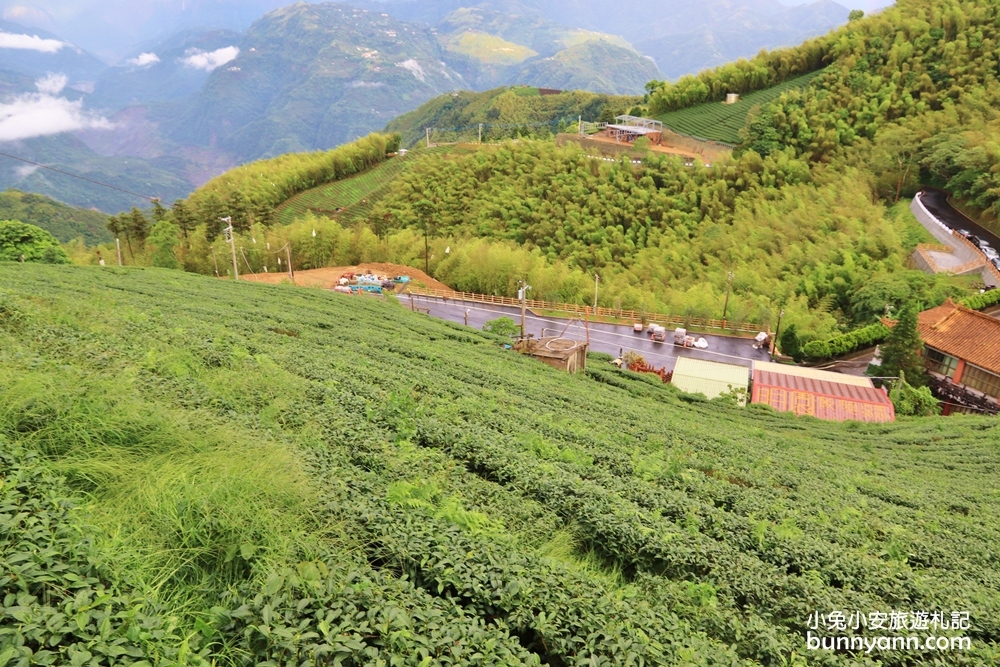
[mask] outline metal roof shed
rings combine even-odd
[[[730,364],[700,360],[688,357],[679,357],[673,370],[671,383],[681,390],[690,393],[701,393],[710,399],[736,389],[746,391],[749,383],[749,371],[747,367]],[[740,405],[745,404],[745,397],[740,399]]]
[[[751,402],[768,404],[776,410],[793,412],[797,415],[811,415],[820,419],[835,421],[855,420],[865,422],[890,422],[895,420],[894,407],[885,392],[873,387],[870,380],[823,371],[765,363],[755,363],[754,368]]]

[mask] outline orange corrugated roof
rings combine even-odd
[[[780,411],[790,411],[800,415],[808,414],[821,419],[840,421],[851,420],[870,422],[892,422],[895,417],[894,408],[886,393],[871,386],[861,386],[763,370],[755,370],[751,402],[756,403],[765,403]]]
[[[1000,320],[956,304],[949,299],[943,305],[921,312],[918,317],[918,331],[925,344],[943,352],[995,373],[1000,373]]]

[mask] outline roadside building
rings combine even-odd
[[[514,346],[517,351],[531,356],[557,369],[573,374],[586,371],[586,357],[588,346],[586,342],[560,337],[548,337],[550,338],[532,339],[528,338],[518,341]]]
[[[797,415],[810,415],[821,419],[835,421],[892,422],[895,418],[894,408],[885,391],[875,388],[870,379],[809,368],[754,361],[751,402],[766,404],[779,411],[793,412]]]
[[[701,393],[710,399],[732,391],[742,392],[738,401],[741,406],[746,403],[746,394],[749,382],[749,371],[747,367],[731,364],[707,361],[686,357],[679,357],[673,370],[671,383],[682,391],[690,393]]]
[[[926,368],[931,379],[930,384],[932,392],[943,404],[943,414],[960,412],[996,414],[1000,411],[1000,320],[956,304],[949,300],[941,306],[924,311],[918,315],[918,331],[925,345],[923,353]]]

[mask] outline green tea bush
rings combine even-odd
[[[824,359],[847,353],[862,347],[873,345],[885,340],[889,333],[889,328],[880,322],[862,328],[824,340],[811,341],[802,346],[802,352],[804,356],[815,359]]]

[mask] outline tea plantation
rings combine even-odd
[[[405,156],[389,159],[358,175],[324,184],[296,195],[279,206],[276,211],[276,219],[281,224],[288,224],[310,212],[329,217],[336,217],[340,220],[346,222],[365,218],[371,210],[375,202],[388,191],[396,177],[411,167],[420,157],[433,155],[440,156],[451,153],[466,153],[473,149],[454,146],[436,146],[429,148],[416,150]]]
[[[239,284],[165,270],[0,264],[0,665],[955,665],[1000,665],[1000,423],[972,416],[899,420],[896,424],[834,424],[691,397],[593,358],[587,374],[571,377],[508,350],[492,335],[428,318],[396,303],[281,285]],[[809,651],[805,639],[810,613],[969,612],[970,629],[935,633],[971,637],[970,650]],[[860,628],[846,633],[877,637],[883,630]]]
[[[724,104],[720,102],[709,102],[655,116],[668,128],[680,133],[700,138],[734,144],[742,143],[739,133],[746,123],[747,116],[753,108],[763,106],[777,99],[782,93],[807,86],[814,78],[823,73],[823,69],[788,80],[778,85],[741,96],[740,100],[733,104]]]

